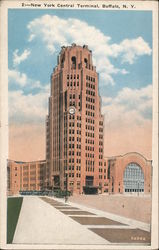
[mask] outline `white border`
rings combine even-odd
[[[0,243],[4,243],[6,240],[6,227],[7,217],[6,219],[7,203],[6,195],[7,189],[7,168],[6,170],[8,155],[8,75],[3,72],[7,72],[8,66],[8,57],[7,53],[8,49],[8,37],[7,18],[4,18],[4,16],[7,17],[7,8],[2,8],[2,4],[1,2],[0,9],[0,28],[1,32],[0,37],[0,87],[0,229],[1,227],[0,234]],[[1,244],[0,247],[1,249]]]
[[[159,230],[158,225],[159,227],[158,221],[159,223],[158,212],[158,203],[159,187],[158,182],[159,178],[158,163],[158,115],[158,82],[158,31],[158,5],[157,3],[156,8],[153,12],[153,27],[153,60],[152,64],[153,68],[153,121],[152,148],[152,198],[152,214],[151,229],[153,233],[152,233],[151,237],[152,245],[153,249],[159,249],[159,241],[158,236]],[[156,246],[155,244],[156,241]]]
[[[5,0],[0,2],[0,25],[1,29],[0,44],[1,44],[0,51],[0,57],[1,61],[0,70],[0,131],[0,230],[0,248],[7,249],[158,249],[158,179],[158,21],[158,1],[86,1],[46,1],[42,0],[36,1],[9,1]],[[74,9],[90,9],[88,8],[78,8],[77,3],[82,4],[98,4],[103,10],[148,10],[152,10],[153,14],[153,143],[152,154],[153,174],[152,209],[152,232],[151,246],[111,245],[101,245],[97,246],[91,245],[22,245],[6,244],[6,214],[7,208],[6,204],[7,182],[7,171],[6,164],[8,156],[8,83],[7,75],[8,61],[8,27],[7,23],[8,19],[8,8],[31,9],[47,9],[44,5],[44,3],[55,4],[57,8],[57,4],[74,4]],[[35,4],[42,4],[42,7],[22,7],[22,3]],[[108,6],[111,4],[114,6],[118,6],[121,8],[111,6],[105,9],[102,8],[103,3]],[[127,6],[127,9],[123,8],[123,4]],[[135,6],[133,9],[131,5]],[[90,8],[93,9],[100,10],[95,8]],[[62,9],[60,6],[58,9]]]

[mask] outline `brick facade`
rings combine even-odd
[[[151,193],[152,185],[152,165],[151,161],[146,159],[143,155],[135,152],[131,152],[121,156],[108,157],[103,159],[103,168],[99,172],[99,178],[98,193],[119,194],[141,192],[147,194]],[[8,194],[13,195],[18,194],[20,190],[41,190],[46,189],[46,179],[47,181],[46,173],[48,167],[46,161],[22,162],[8,161],[7,174],[8,172]],[[138,166],[142,169],[144,180],[144,190],[137,190],[125,192],[124,181],[124,174],[128,166],[133,163]],[[135,179],[131,180],[135,182]]]
[[[46,165],[46,161],[23,162],[12,161],[10,161],[9,159],[7,168],[8,180],[8,194],[11,195],[18,194],[20,190],[40,190],[44,188],[44,181]]]
[[[49,173],[48,183],[50,187],[54,187],[58,186],[64,190],[67,182],[68,190],[78,193],[83,193],[83,187],[86,186],[98,187],[100,182],[99,177],[99,169],[102,169],[103,153],[103,117],[101,114],[101,100],[98,91],[98,75],[92,61],[92,53],[85,44],[83,47],[72,44],[72,46],[62,48],[58,58],[58,64],[51,77],[51,94],[49,100],[49,114],[46,122],[47,126],[46,151],[46,156]],[[76,109],[74,114],[70,114],[69,110],[70,106]]]
[[[152,164],[150,160],[148,160],[142,155],[136,152],[131,152],[122,156],[118,156],[110,157],[104,159],[104,162],[106,166],[106,180],[105,182],[103,178],[102,187],[102,191],[104,192],[108,192],[113,194],[122,193],[129,193],[127,192],[133,193],[138,192],[151,193],[152,173]],[[134,188],[131,189],[126,191],[126,189],[124,186],[124,174],[126,170],[126,168],[131,165],[134,165],[138,167],[138,170],[136,169],[132,171],[136,174],[133,178],[130,173],[130,177],[128,177],[128,181],[133,182],[132,184]],[[139,169],[139,174],[142,173],[143,175],[144,186],[143,190],[140,188],[140,179],[136,179],[138,178],[137,173]],[[135,181],[136,183],[139,187],[135,187],[135,185]],[[106,184],[106,189],[105,187]]]

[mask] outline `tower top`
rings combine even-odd
[[[69,48],[69,50],[73,48],[85,49],[89,51],[90,52],[91,52],[93,51],[89,50],[88,45],[84,44],[83,46],[79,45],[75,44],[77,43],[73,43],[69,46],[64,46],[66,45],[61,46],[61,52],[60,52],[61,54],[64,50],[68,50]]]
[[[54,69],[54,72],[63,69],[68,70],[77,69],[86,68],[91,70],[95,70],[95,67],[93,66],[92,57],[92,52],[93,51],[89,50],[88,45],[85,45],[85,44],[82,46],[75,43],[73,43],[69,46],[64,46],[64,44],[61,48],[61,50],[58,57],[57,58],[57,65]]]

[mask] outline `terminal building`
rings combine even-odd
[[[97,190],[99,185],[99,170],[102,171],[103,163],[103,117],[101,113],[101,100],[98,89],[98,75],[92,61],[92,53],[85,44],[83,47],[72,44],[72,46],[62,47],[60,54],[59,54],[57,66],[55,67],[51,77],[51,94],[49,100],[49,112],[46,123],[47,127],[47,132],[46,157],[49,173],[48,185],[52,187],[60,186],[61,189],[65,189],[66,184],[70,192],[83,193],[88,186]]]
[[[101,112],[101,100],[98,87],[98,74],[92,60],[92,54],[87,45],[79,46],[73,44],[67,47],[62,47],[57,62],[57,66],[55,67],[51,76],[51,87],[49,101],[49,109],[46,121],[46,160],[33,162],[22,162],[8,161],[8,189],[10,194],[15,194],[22,190],[40,190],[47,189],[51,190],[59,188],[62,190],[68,190],[72,193],[82,194],[87,192],[98,193],[120,194],[127,193],[151,193],[151,180],[152,166],[151,161],[147,159],[139,153],[133,152],[128,153],[122,156],[107,157],[103,157],[104,148],[103,143],[104,138],[103,130],[104,118]]]
[[[146,159],[143,155],[135,152],[131,152],[124,155],[109,157],[103,159],[103,166],[102,170],[98,171],[99,175],[99,183],[97,188],[98,193],[117,194],[140,194],[138,193],[146,194],[150,194],[152,187],[151,183],[152,179],[152,165],[151,161]],[[8,172],[8,194],[13,195],[17,194],[21,191],[33,191],[47,190],[46,184],[47,164],[45,160],[44,161],[24,162],[8,161],[7,174]],[[73,190],[74,193],[80,193],[76,191],[78,190]]]

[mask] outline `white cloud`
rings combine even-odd
[[[50,85],[48,84],[43,84],[38,80],[34,80],[28,77],[25,73],[21,73],[20,71],[16,70],[10,70],[9,68],[8,72],[8,76],[9,84],[13,86],[14,84],[14,86],[18,85],[22,90],[26,86],[28,91],[32,91],[34,89],[38,89],[38,91],[43,91],[47,90],[48,92]]]
[[[13,65],[16,66],[18,65],[23,61],[27,59],[31,52],[29,49],[25,49],[22,54],[19,54],[18,56],[19,51],[17,48],[13,53]]]
[[[9,94],[9,114],[10,122],[13,123],[28,123],[36,122],[34,123],[40,122],[44,122],[47,113],[48,105],[47,107],[49,93],[48,91],[44,91],[36,94],[35,95],[31,94],[25,95],[23,91],[17,90],[19,91],[10,91]]]
[[[28,28],[30,32],[29,41],[36,39],[41,40],[46,46],[48,50],[52,53],[56,52],[57,47],[64,45],[66,46],[72,44],[70,43],[75,43],[79,45],[88,44],[90,49],[93,51],[93,57],[97,70],[102,78],[102,83],[114,85],[114,81],[111,74],[126,74],[129,72],[123,68],[121,69],[117,68],[110,62],[110,58],[115,58],[121,56],[122,62],[134,63],[135,59],[140,56],[145,55],[151,55],[151,50],[148,44],[144,41],[142,37],[137,38],[132,40],[128,39],[123,40],[120,44],[115,44],[111,43],[111,38],[105,35],[98,29],[93,26],[88,25],[86,22],[73,18],[63,19],[56,16],[47,15],[43,15],[42,17],[35,19],[28,24]]]
[[[15,70],[8,70],[9,82],[12,86],[14,90],[10,90],[9,93],[9,114],[10,122],[13,123],[18,123],[35,122],[44,121],[48,108],[47,104],[50,91],[50,84],[42,84],[40,81],[31,79],[25,74]],[[18,90],[16,90],[16,85],[18,85]],[[33,89],[35,94],[33,94],[32,95]]]
[[[102,99],[102,104],[106,104],[111,103],[113,99],[111,98],[113,97],[107,97],[103,96]]]
[[[8,74],[9,82],[11,82],[22,87],[24,87],[26,85],[27,81],[27,77],[25,73],[22,73],[16,70],[8,70]]]
[[[138,89],[124,88],[120,91],[119,92],[116,97],[113,98],[109,97],[102,97],[102,105],[103,103],[102,111],[105,115],[105,123],[111,125],[112,127],[125,126],[131,126],[136,124],[141,125],[145,123],[147,121],[151,121],[152,105],[152,85],[148,85],[148,86]]]
[[[122,63],[127,62],[131,64],[133,64],[135,60],[138,57],[144,55],[151,55],[151,51],[152,51],[147,42],[144,41],[142,37],[138,37],[138,38],[130,40],[131,39],[126,39],[122,41],[119,45],[115,44],[112,44],[111,46],[114,53],[113,52],[114,57],[121,55],[122,59]]]
[[[102,84],[104,82],[106,84],[111,84],[112,86],[115,85],[114,79],[113,79],[111,75],[105,72],[101,72],[100,75]]]

